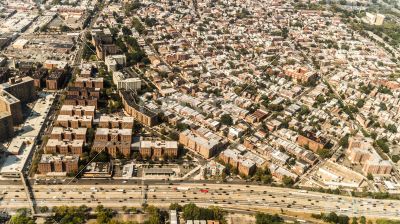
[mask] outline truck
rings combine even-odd
[[[180,191],[187,191],[191,188],[187,187],[178,187],[176,188],[175,189],[175,190]]]

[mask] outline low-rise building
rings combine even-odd
[[[112,176],[113,167],[112,163],[108,162],[92,162],[86,166],[85,170],[83,174],[83,177],[92,178],[108,178]]]

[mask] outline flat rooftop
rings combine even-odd
[[[30,155],[35,142],[37,137],[38,136],[50,109],[55,97],[51,94],[47,94],[41,93],[32,110],[30,115],[22,126],[21,132],[15,137],[13,139],[7,149],[7,151],[9,154],[4,162],[1,167],[0,172],[1,176],[6,176],[19,175],[25,165],[27,159]]]

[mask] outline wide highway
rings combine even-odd
[[[39,184],[33,185],[34,199],[38,207],[43,206],[51,207],[64,205],[73,206],[85,205],[95,207],[100,204],[110,208],[139,207],[144,203],[159,206],[167,206],[174,202],[182,204],[192,202],[202,206],[216,205],[225,208],[236,208],[254,211],[279,210],[307,213],[334,212],[351,216],[364,216],[372,218],[381,218],[400,219],[400,201],[394,200],[381,200],[326,194],[293,189],[269,187],[256,185],[230,184],[197,184],[193,183],[141,185],[133,185],[120,183],[113,185],[43,185]],[[0,185],[0,195],[2,199],[0,203],[0,209],[12,212],[19,208],[28,207],[28,203],[24,189],[22,185]]]

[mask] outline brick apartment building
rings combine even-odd
[[[179,143],[183,145],[191,150],[196,152],[203,156],[203,157],[207,159],[213,156],[217,151],[220,147],[221,145],[219,141],[212,139],[207,139],[204,137],[200,136],[196,134],[190,130],[186,130],[182,132],[181,132],[179,136]]]
[[[319,136],[317,137],[314,133],[308,132],[307,132],[303,135],[299,135],[297,139],[297,143],[301,146],[306,147],[304,146],[308,146],[309,149],[315,152],[320,149],[323,149],[329,142],[327,139],[321,136]]]
[[[71,105],[63,105],[60,110],[60,115],[80,116],[90,116],[94,117],[95,115],[95,106],[89,106]]]
[[[157,159],[165,157],[163,156],[167,156],[170,158],[176,158],[178,155],[178,143],[175,141],[164,141],[158,140],[154,141],[150,140],[141,140],[140,143],[140,147],[139,151],[142,157],[145,158],[153,158],[151,159],[159,158]]]
[[[124,117],[114,116],[102,115],[99,120],[99,127],[102,128],[113,128],[128,129],[132,129],[134,124],[134,120],[133,117],[122,116]]]
[[[117,141],[124,142],[131,142],[132,140],[132,130],[130,129],[115,129],[101,128],[97,128],[95,136],[95,141],[102,141],[119,142]]]
[[[346,153],[350,161],[354,164],[362,164],[362,171],[366,174],[370,173],[377,175],[389,175],[393,168],[391,163],[387,160],[383,160],[373,147],[373,140],[369,138],[360,137],[359,135],[355,137],[351,138],[349,142],[349,146]]]
[[[67,95],[77,96],[81,96],[85,98],[91,97],[100,98],[100,89],[96,88],[88,87],[78,87],[74,86],[76,87],[69,87],[67,91]]]
[[[254,174],[256,170],[256,165],[252,160],[242,157],[240,153],[236,150],[227,149],[220,153],[219,158],[226,164],[230,164],[234,169],[238,169],[239,173],[244,175],[246,176]]]
[[[94,106],[97,110],[97,104],[100,97],[100,93],[99,89],[93,88],[73,87],[69,87],[67,91],[67,94],[64,100],[64,105],[71,105],[90,106]]]
[[[47,69],[41,68],[42,69],[38,69],[32,74],[31,78],[32,77],[34,81],[34,85],[37,89],[41,89],[46,87],[46,81],[48,74],[49,74]]]
[[[92,44],[95,46],[96,50],[96,56],[102,60],[105,60],[105,57],[109,55],[113,55],[119,53],[119,48],[114,44],[113,43],[112,35],[109,29],[104,29],[104,30],[92,32]]]
[[[58,126],[66,128],[73,128],[75,129],[80,127],[91,128],[92,126],[93,121],[93,117],[91,116],[80,116],[74,115],[76,116],[64,115],[59,115],[56,120],[55,122],[55,126]]]
[[[14,78],[14,77],[9,79],[9,81],[0,85],[0,112],[5,112],[11,114],[12,118],[13,125],[21,124],[23,121],[22,105],[33,101],[36,97],[36,93],[33,80],[31,77],[26,77],[20,78],[18,77]]]
[[[59,172],[74,173],[78,172],[78,168],[79,156],[75,155],[59,155],[43,154],[40,161],[38,165],[38,173],[41,174],[47,174],[51,172]]]
[[[4,141],[11,138],[14,134],[13,123],[12,115],[10,113],[4,112],[0,112],[0,141]]]
[[[78,106],[76,105],[83,106],[94,106],[97,110],[98,98],[94,97],[87,97],[72,95],[67,95],[64,100],[64,105],[69,105]]]
[[[50,137],[50,139],[65,140],[70,140],[68,141],[77,140],[82,140],[85,142],[86,142],[86,138],[87,128],[79,128],[75,129],[71,128],[55,127],[53,127],[52,130]]]
[[[97,88],[101,89],[104,87],[103,78],[99,78],[87,77],[89,78],[83,77],[77,77],[74,83],[75,88],[76,87],[85,88]]]
[[[92,149],[99,152],[104,149],[114,158],[120,154],[126,157],[130,156],[131,149],[132,135],[132,129],[115,129],[101,128],[97,128],[93,145]]]
[[[46,145],[44,150],[46,154],[62,154],[67,155],[72,154],[77,155],[81,155],[83,150],[84,141],[76,139],[71,141],[67,140],[49,139]]]
[[[284,74],[289,77],[298,82],[305,83],[309,82],[316,79],[317,78],[317,74],[314,72],[306,70],[308,69],[303,67],[301,68],[294,69],[290,68],[284,68]]]
[[[131,153],[131,144],[128,142],[115,142],[99,141],[95,141],[92,146],[92,150],[99,152],[105,150],[110,156],[114,158],[118,157],[118,153],[119,154],[127,158],[129,158]]]
[[[56,90],[61,89],[64,85],[66,81],[67,75],[65,70],[61,69],[55,69],[57,70],[53,70],[47,77],[46,82],[46,88],[49,90]]]
[[[134,97],[132,92],[124,91],[121,90],[120,93],[121,99],[122,97],[122,102],[124,106],[124,110],[131,116],[136,120],[145,125],[150,127],[156,125],[158,122],[158,117],[157,113],[154,112],[144,106],[140,106],[136,104]]]

